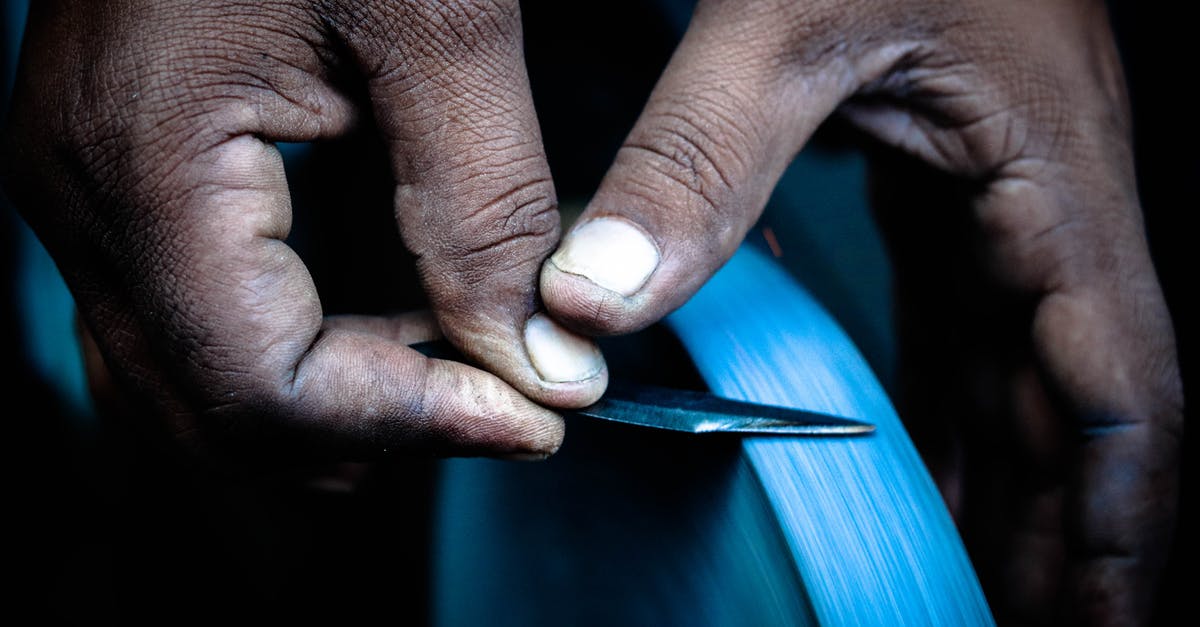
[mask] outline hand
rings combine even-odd
[[[541,289],[548,310],[570,327],[588,334],[624,333],[644,327],[679,306],[729,257],[757,218],[781,172],[818,126],[835,112],[898,153],[944,174],[937,186],[913,189],[927,196],[896,198],[882,220],[894,236],[900,300],[924,308],[901,322],[906,331],[948,319],[988,342],[960,342],[949,327],[925,327],[924,344],[901,339],[906,356],[944,358],[942,370],[912,371],[908,379],[948,399],[939,409],[956,412],[957,424],[936,423],[949,446],[926,452],[961,527],[997,616],[1001,622],[1131,624],[1147,620],[1175,515],[1183,402],[1172,329],[1143,235],[1134,178],[1124,86],[1103,3],[1083,0],[1040,2],[865,1],[701,1],[683,40],[593,201],[542,270]],[[962,283],[992,290],[1005,308],[967,307],[946,275],[968,277]],[[961,202],[940,212],[942,191],[947,185]],[[936,220],[945,239],[931,242],[928,227]],[[929,263],[907,267],[917,251]],[[977,391],[970,405],[954,400]],[[907,415],[914,422],[937,415]]]
[[[34,2],[3,152],[9,192],[56,260],[111,372],[146,407],[163,416],[182,439],[208,451],[300,450],[326,457],[362,459],[397,450],[540,457],[554,452],[564,434],[560,416],[538,405],[580,406],[599,397],[607,372],[596,347],[537,313],[537,272],[559,237],[559,218],[524,69],[518,2],[204,1]],[[396,184],[394,210],[403,240],[413,253],[435,317],[325,318],[311,278],[298,256],[283,241],[290,229],[291,204],[276,141],[302,142],[334,137],[372,116],[386,140]],[[424,357],[405,345],[442,334],[486,370]],[[364,90],[371,105],[363,109],[347,94]]]

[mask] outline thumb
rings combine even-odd
[[[800,65],[786,60],[787,34],[777,23],[778,9],[747,8],[738,3],[701,3],[684,38],[589,206],[542,271],[541,288],[547,310],[570,326],[595,335],[632,332],[649,325],[682,304],[731,256],[763,209],[772,190],[792,158],[850,90],[850,80],[841,66],[827,61]]]

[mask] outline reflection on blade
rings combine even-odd
[[[839,436],[870,434],[875,429],[874,425],[855,420],[802,410],[731,400],[703,392],[647,386],[612,384],[603,399],[592,405],[573,412],[581,415],[624,423],[691,433],[727,433],[812,436],[824,435]]]

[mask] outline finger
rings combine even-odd
[[[482,451],[501,450],[512,441],[537,442],[536,450],[519,450],[507,452],[505,456],[515,459],[539,459],[556,449],[562,438],[562,422],[553,414],[531,403],[498,378],[454,362],[430,360],[420,366],[442,372],[452,383],[448,386],[435,385],[425,387],[425,392],[431,397],[422,399],[419,404],[428,407],[446,406],[451,411],[466,411],[447,428],[464,430],[483,442],[476,446]],[[397,367],[407,367],[404,362],[412,359],[412,352],[404,347],[441,338],[441,332],[435,316],[430,311],[414,311],[388,317],[347,315],[326,317],[322,333],[325,338],[337,337],[348,345],[362,344],[368,353],[377,353],[382,350],[399,354]],[[347,395],[350,402],[356,402],[354,385],[343,383],[335,379],[321,384],[328,387],[329,392],[318,397]],[[428,379],[428,374],[416,372],[417,379]],[[347,376],[335,372],[333,377]],[[407,438],[388,438],[403,441]]]
[[[1046,5],[1036,14],[1000,2],[981,7],[992,15],[953,26],[915,69],[879,83],[885,93],[909,105],[867,100],[845,112],[869,133],[942,169],[970,177],[970,233],[978,238],[970,257],[985,260],[988,279],[1006,294],[1010,310],[977,305],[973,317],[984,324],[973,362],[1009,379],[980,415],[996,414],[997,400],[1008,397],[1007,433],[982,433],[982,457],[999,463],[988,472],[1016,503],[985,522],[984,527],[1007,523],[1010,537],[992,556],[1007,571],[989,596],[1015,611],[1014,620],[1045,621],[1055,608],[1070,619],[1092,624],[1136,624],[1147,621],[1176,509],[1182,398],[1171,325],[1153,269],[1140,218],[1120,64],[1102,4],[1074,3]],[[940,302],[946,293],[961,297],[978,288],[936,284],[930,302]],[[971,63],[927,63],[948,52]],[[937,269],[962,275],[962,268],[940,259]],[[1019,455],[1004,460],[994,452],[1007,446]],[[1026,362],[1004,362],[1015,347]],[[951,325],[941,325],[938,333],[954,333]],[[940,241],[932,258],[944,257]]]
[[[396,180],[395,209],[404,243],[418,257],[418,269],[443,334],[466,355],[540,403],[558,406],[581,406],[592,402],[603,392],[608,373],[598,349],[590,341],[568,331],[538,311],[537,278],[540,266],[559,238],[559,221],[555,193],[545,158],[522,55],[520,21],[515,1],[479,3],[455,2],[432,4],[416,18],[385,2],[359,8],[369,19],[349,22],[351,29],[364,28],[353,38],[361,64],[370,69],[369,88],[381,128],[388,141]]]
[[[1131,143],[1117,57],[1100,6],[1088,5],[1087,10],[1102,13],[1076,22],[1100,28],[1091,34],[1090,57],[1060,57],[1061,67],[1074,69],[1054,96],[1073,113],[1056,126],[1033,117],[1029,124],[1035,136],[1063,138],[1052,160],[1021,159],[1007,164],[976,201],[973,212],[983,229],[989,262],[996,275],[1036,297],[1030,335],[1047,390],[1064,419],[1056,426],[1077,439],[1068,450],[1063,528],[1067,545],[1066,612],[1076,619],[1099,624],[1132,624],[1148,619],[1176,514],[1183,403],[1173,329],[1146,242],[1129,148]],[[1090,63],[1103,58],[1102,78]]]
[[[541,291],[548,310],[574,328],[596,334],[623,333],[645,327],[684,302],[731,255],[762,210],[776,182],[797,151],[851,87],[845,68],[824,58],[806,59],[804,65],[782,57],[780,50],[790,50],[786,23],[798,13],[769,5],[746,7],[740,3],[702,2],[686,34],[592,201],[541,272]]]
[[[894,183],[881,193],[894,206],[880,214],[895,261],[902,360],[908,365],[901,399],[911,418],[927,421],[947,413],[958,423],[909,424],[937,466],[937,445],[954,433],[962,434],[970,450],[946,449],[952,469],[966,470],[961,524],[999,618],[1027,621],[1063,614],[1090,624],[1136,624],[1147,617],[1175,517],[1182,402],[1171,326],[1140,227],[1136,200],[1124,186],[1129,165],[1094,153],[1084,171],[1067,164],[1056,164],[1052,177],[1039,170],[1001,179],[984,190],[890,160],[879,164],[875,176]]]
[[[1079,439],[1079,448],[1069,465],[1067,523],[1072,613],[1085,622],[1138,622],[1148,617],[1175,519],[1182,430],[1182,395],[1170,323],[1147,256],[1126,266],[1131,272],[1123,277],[1096,275],[1094,279],[1061,288],[1041,299],[1034,321],[1034,339],[1056,391],[1064,397],[1073,419],[1066,425]],[[1131,242],[1133,256],[1141,257],[1145,249]]]
[[[146,264],[161,265],[164,278],[152,282],[149,293],[135,307],[172,312],[163,324],[165,358],[180,364],[176,378],[201,396],[203,418],[192,433],[206,439],[216,425],[243,442],[260,443],[258,433],[319,453],[360,458],[398,450],[423,450],[439,453],[544,456],[557,448],[563,434],[560,417],[530,402],[496,377],[467,366],[428,359],[407,347],[403,340],[424,333],[418,324],[396,332],[396,338],[323,324],[314,286],[299,258],[283,243],[289,212],[286,183],[277,151],[245,135],[210,151],[198,165],[186,165],[176,170],[182,176],[208,179],[190,187],[208,191],[183,194],[181,214],[205,217],[173,226],[186,229],[187,236],[172,242],[176,259],[146,259]]]

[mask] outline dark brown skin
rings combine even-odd
[[[282,432],[340,456],[362,458],[389,449],[538,456],[554,452],[562,438],[562,421],[540,406],[579,407],[602,393],[607,373],[568,383],[545,382],[531,364],[521,335],[541,296],[550,314],[582,334],[618,334],[646,327],[684,302],[732,253],[760,212],[784,168],[820,124],[837,111],[868,134],[964,186],[951,211],[979,237],[970,248],[984,281],[1017,305],[973,323],[978,336],[1001,327],[1016,358],[976,353],[971,364],[991,365],[992,415],[963,412],[946,455],[929,458],[956,515],[971,502],[961,460],[990,433],[1005,434],[994,464],[1036,469],[1039,479],[1005,486],[1019,513],[968,538],[1003,547],[978,565],[998,618],[1004,623],[1130,625],[1146,622],[1174,522],[1183,402],[1171,324],[1148,253],[1134,181],[1124,84],[1102,1],[980,2],[929,0],[702,1],[682,43],[580,223],[602,216],[624,218],[649,235],[662,260],[642,286],[626,296],[544,261],[558,243],[558,217],[524,69],[517,2],[83,1],[36,2],[3,150],[7,188],[56,259],[117,382],[197,444],[277,441]],[[332,78],[360,74],[392,157],[398,227],[413,253],[436,318],[324,319],[306,268],[284,243],[291,211],[275,141],[308,141],[344,134],[360,114]],[[403,344],[443,333],[483,369],[426,359]],[[900,263],[906,251],[936,248],[895,212],[885,214]]]
[[[533,402],[562,407],[588,404],[601,394],[608,374],[602,370],[588,380],[560,383],[541,381],[523,349],[524,322],[535,313],[538,268],[559,237],[559,217],[524,70],[517,2],[129,2],[34,2],[4,153],[8,187],[63,271],[92,335],[117,379],[165,416],[178,434],[206,449],[219,440],[291,441],[358,460],[397,450],[545,457],[558,448],[563,432],[561,417]],[[291,210],[280,155],[268,141],[309,141],[343,134],[368,112],[374,115],[392,153],[397,224],[418,265],[438,324],[418,317],[324,319],[308,270],[283,240],[290,228]],[[404,345],[442,333],[491,372],[423,356]],[[373,111],[361,111],[332,83],[351,74],[365,83]]]
[[[926,323],[926,338],[951,327],[927,326],[958,314],[978,314],[957,324],[992,342],[952,346],[957,338],[902,343],[909,364],[941,366],[908,373],[911,399],[967,396],[946,373],[981,371],[983,397],[942,409],[958,413],[931,465],[966,536],[978,549],[977,562],[998,619],[1003,623],[1129,625],[1147,621],[1175,517],[1183,401],[1172,327],[1145,241],[1133,172],[1128,109],[1121,70],[1102,1],[1069,0],[1045,2],[880,1],[737,2],[700,1],[689,30],[580,224],[597,217],[622,216],[649,234],[662,259],[642,287],[629,295],[610,291],[549,261],[543,268],[542,290],[548,311],[584,333],[617,334],[643,327],[680,305],[729,257],[758,216],[783,169],[820,123],[837,110],[866,133],[945,175],[930,187],[907,183],[908,198],[891,198],[884,225],[896,240],[898,288],[929,285],[918,302],[901,294],[903,332]],[[970,309],[944,305],[967,293],[945,279],[949,269],[970,264],[981,270],[970,279],[1003,294],[1004,308]],[[951,217],[971,230],[900,228],[906,221],[927,225],[947,180],[963,190]],[[944,254],[921,269],[941,274],[913,277],[905,257]],[[964,473],[986,462],[989,494],[965,494],[981,477]],[[965,348],[996,349],[964,356]]]

